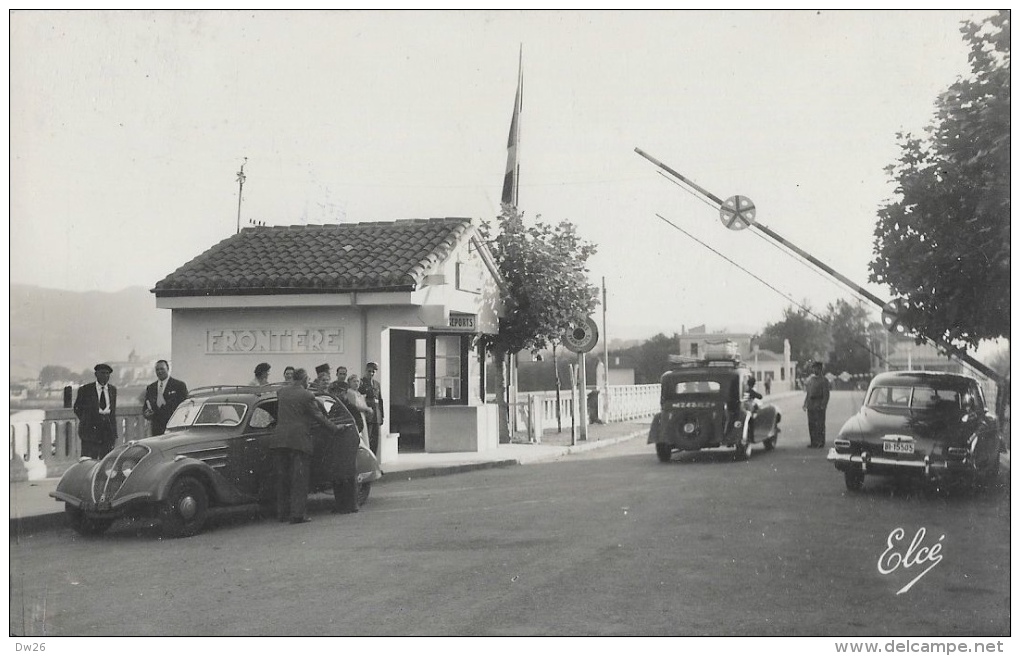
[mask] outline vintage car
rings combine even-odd
[[[275,499],[273,465],[268,444],[276,425],[278,386],[220,386],[196,389],[182,402],[169,420],[165,434],[120,444],[100,461],[84,457],[66,471],[50,495],[63,502],[71,528],[83,535],[101,534],[120,516],[158,516],[164,537],[191,536],[201,531],[210,508],[258,503],[271,504]],[[331,420],[345,431],[339,437],[319,425],[313,433],[315,448],[311,463],[310,492],[329,490],[352,458],[355,442],[358,492],[361,503],[368,499],[371,483],[381,477],[380,464],[359,435],[353,418],[345,406],[328,395],[316,394]]]
[[[844,476],[847,490],[861,491],[866,475],[914,477],[926,481],[953,479],[974,483],[991,482],[998,476],[1000,451],[1003,447],[996,418],[988,411],[980,384],[973,377],[937,372],[913,371],[879,373],[870,383],[862,409],[843,424],[827,457]]]
[[[653,417],[647,444],[654,444],[659,461],[669,462],[674,451],[690,451],[720,447],[733,447],[739,460],[749,458],[755,443],[763,444],[766,450],[772,450],[777,442],[781,416],[775,406],[751,399],[748,391],[752,373],[738,358],[729,357],[718,359],[690,359],[674,358],[673,369],[661,376],[660,412]]]

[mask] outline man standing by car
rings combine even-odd
[[[279,521],[297,524],[311,521],[306,513],[309,479],[309,465],[313,451],[312,428],[315,422],[338,434],[343,430],[328,419],[317,402],[313,393],[307,389],[308,385],[307,372],[303,369],[297,369],[294,373],[294,382],[290,385],[281,387],[278,393],[278,410],[277,427],[270,442],[270,448],[273,454],[276,478],[277,516]]]
[[[825,444],[825,427],[826,411],[830,395],[830,386],[828,381],[822,374],[822,362],[815,360],[812,364],[812,373],[805,382],[805,388],[806,392],[803,407],[807,413],[810,442],[807,448],[823,448]]]
[[[384,414],[380,383],[374,378],[379,369],[376,362],[367,362],[365,373],[359,390],[365,397],[367,403],[371,410],[367,413],[366,422],[368,427],[370,450],[378,457],[380,426],[383,422]]]
[[[146,387],[143,411],[143,416],[151,422],[151,432],[153,436],[161,435],[165,432],[167,422],[180,403],[188,396],[187,385],[182,381],[169,376],[169,363],[165,360],[158,360],[155,365],[156,381]]]
[[[108,382],[113,368],[106,364],[97,364],[94,368],[96,383],[83,385],[79,388],[73,407],[74,412],[79,421],[78,434],[81,441],[81,455],[99,460],[111,451],[117,438],[116,411],[117,388]]]

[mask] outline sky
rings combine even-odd
[[[933,118],[935,97],[969,69],[959,23],[988,14],[968,11],[454,11],[153,11],[113,12],[16,11],[10,14],[10,282],[62,289],[113,291],[156,282],[238,229],[238,169],[245,163],[240,224],[294,225],[456,216],[490,220],[497,216],[520,56],[523,66],[519,207],[530,220],[571,221],[599,250],[589,263],[593,283],[606,286],[606,331],[610,338],[644,338],[704,324],[709,330],[758,331],[796,301],[820,313],[828,303],[857,298],[853,292],[784,253],[756,230],[728,231],[716,208],[659,173],[658,167],[634,152],[638,147],[720,198],[745,195],[756,204],[756,220],[873,293],[888,299],[890,290],[866,283],[878,208],[892,197],[893,185],[883,169],[898,158],[897,132],[920,134]]]

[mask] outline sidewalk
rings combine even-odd
[[[541,444],[512,443],[499,445],[496,449],[478,453],[399,453],[397,461],[383,466],[384,476],[373,485],[379,485],[394,481],[446,475],[481,469],[519,465],[554,460],[570,454],[607,446],[638,437],[647,435],[650,420],[608,424],[594,424],[588,427],[588,440],[572,446],[569,425],[561,433],[547,432]],[[57,477],[39,480],[9,483],[10,536],[66,526],[62,504],[48,494],[56,488]]]

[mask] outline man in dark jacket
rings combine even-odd
[[[810,441],[808,448],[825,448],[825,431],[826,411],[830,396],[830,386],[828,380],[822,375],[823,365],[821,361],[814,361],[812,365],[812,373],[805,382],[805,397],[803,405],[803,409],[807,412]]]
[[[180,403],[188,396],[187,385],[182,381],[169,376],[169,363],[165,360],[158,360],[155,366],[156,381],[146,387],[143,416],[151,421],[151,432],[153,436],[161,435],[165,432],[167,422]]]
[[[335,425],[328,419],[308,387],[307,372],[303,369],[296,369],[292,385],[281,387],[278,392],[278,411],[277,426],[270,444],[275,466],[277,501],[277,516],[279,521],[295,524],[311,521],[306,512],[310,459],[313,452],[312,427],[318,424],[337,434],[341,432],[341,428]]]
[[[366,420],[368,427],[370,449],[377,457],[379,453],[379,443],[380,427],[384,419],[383,401],[380,383],[374,378],[379,369],[377,363],[368,361],[365,371],[365,375],[361,382],[360,391],[365,397],[371,411],[367,413]]]
[[[106,364],[97,364],[94,368],[96,383],[83,385],[79,387],[73,407],[74,412],[78,419],[78,434],[81,441],[81,455],[97,459],[101,459],[111,451],[117,438],[117,423],[116,416],[117,388],[108,382],[113,368]]]

